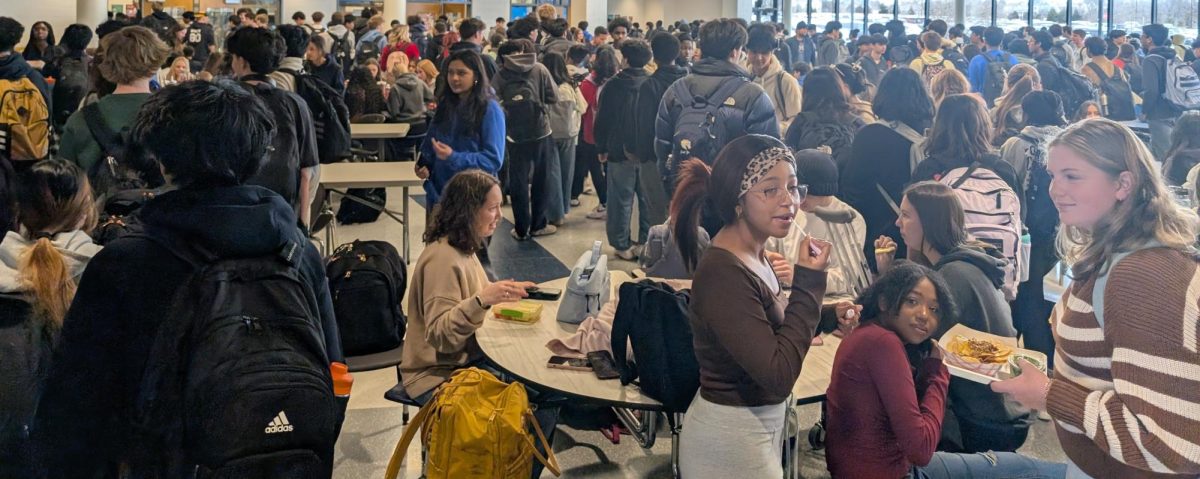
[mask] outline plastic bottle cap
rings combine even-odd
[[[345,397],[350,395],[353,383],[353,377],[348,371],[347,365],[343,363],[335,362],[330,364],[331,377],[332,375],[334,392],[336,396]]]

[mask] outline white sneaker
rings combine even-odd
[[[557,232],[557,227],[552,224],[547,224],[544,228],[531,232],[531,236],[536,237],[552,235]]]
[[[606,220],[607,216],[606,209],[604,205],[599,205],[590,212],[586,217],[593,220]]]
[[[1040,411],[1037,411],[1037,416],[1039,420],[1044,421],[1049,421],[1052,419],[1048,412],[1042,410],[1038,410]]]
[[[569,205],[573,207],[577,207],[581,205],[580,200],[576,199],[571,199]]]
[[[623,260],[630,261],[635,261],[638,256],[637,246],[631,246],[630,248],[623,250],[616,250],[615,255],[619,258]]]

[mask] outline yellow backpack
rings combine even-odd
[[[422,443],[427,451],[426,479],[526,479],[531,475],[534,456],[556,476],[560,473],[556,458],[530,408],[525,388],[519,383],[505,384],[489,372],[476,368],[456,370],[449,382],[442,385],[406,428],[390,459],[385,475],[385,479],[395,479],[410,444],[419,428],[422,432]],[[545,448],[547,456],[543,457],[536,449],[532,435],[526,429],[528,420]]]
[[[27,77],[16,80],[0,79],[0,145],[9,159],[13,161],[33,161],[47,158],[49,151],[49,112],[45,99],[38,88]]]

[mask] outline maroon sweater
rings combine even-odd
[[[913,465],[923,466],[929,463],[940,438],[949,378],[948,371],[939,359],[925,359],[919,364],[916,382],[902,342],[895,333],[876,324],[867,324],[857,329],[841,343],[835,358],[830,386],[827,391],[827,467],[834,478],[900,478],[905,476]]]

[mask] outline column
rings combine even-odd
[[[106,0],[76,0],[76,23],[88,25],[94,28],[107,20],[107,4]],[[98,39],[93,38],[93,44],[98,44]]]
[[[471,3],[471,16],[481,19],[489,29],[493,27],[497,17],[502,17],[511,20],[510,1],[508,0],[473,0]]]
[[[385,24],[389,23],[393,20],[398,20],[405,23],[407,14],[406,11],[406,0],[383,0],[383,6],[384,16],[386,21]]]

